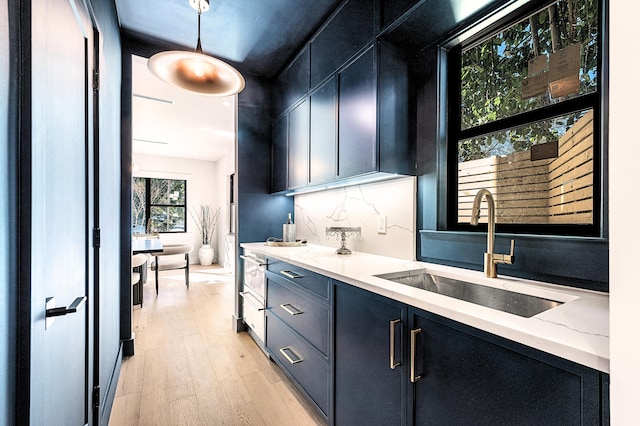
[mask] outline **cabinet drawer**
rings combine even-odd
[[[297,335],[284,323],[271,313],[267,311],[267,347],[270,353],[317,405],[326,416],[328,412],[329,392],[329,369],[326,358]]]
[[[327,355],[329,330],[329,310],[327,304],[312,296],[294,288],[278,278],[273,278],[268,280],[267,293],[267,308],[276,315],[323,353]]]
[[[328,300],[329,290],[329,285],[330,279],[327,277],[290,264],[276,259],[269,258],[267,269],[277,275],[284,279],[291,284],[300,286]]]

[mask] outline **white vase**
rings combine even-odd
[[[214,249],[208,244],[203,244],[198,251],[199,260],[201,265],[206,266],[210,265],[213,263],[214,255]]]

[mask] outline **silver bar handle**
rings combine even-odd
[[[291,279],[302,278],[303,278],[303,275],[301,275],[295,272],[288,270],[284,270],[280,271],[281,274]]]
[[[242,297],[250,304],[259,311],[262,311],[266,309],[265,307],[261,306],[261,305],[257,299],[251,293],[244,291],[246,292],[241,292],[238,294]]]
[[[285,303],[287,304],[281,304],[280,307],[292,316],[302,314],[303,312],[294,306],[289,303]]]
[[[290,346],[289,346],[279,349],[280,352],[292,365],[303,361],[303,358],[296,354]],[[287,354],[287,351],[291,352],[295,358],[296,359],[294,359]]]
[[[254,257],[242,255],[240,257],[244,260],[255,264],[258,266],[262,267],[263,266],[268,266],[268,263],[264,262],[266,263],[261,262],[257,259]]]
[[[421,379],[421,375],[416,375],[415,372],[416,347],[416,336],[423,331],[419,328],[417,329],[411,330],[411,345],[410,368],[410,373],[411,383],[415,383]]]
[[[391,320],[390,323],[389,335],[390,341],[390,369],[395,369],[396,367],[401,365],[401,362],[396,362],[395,357],[395,329],[397,324],[401,322],[401,319]]]

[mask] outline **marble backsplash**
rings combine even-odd
[[[393,180],[359,185],[343,188],[326,190],[321,192],[296,195],[294,218],[296,225],[298,239],[306,239],[309,243],[338,248],[340,243],[339,237],[325,235],[326,227],[342,226],[347,227],[361,227],[361,237],[347,237],[347,247],[351,250],[409,260],[415,260],[416,232],[415,228],[416,196],[416,177],[401,177]],[[377,231],[381,214],[386,218],[386,233],[382,234]]]

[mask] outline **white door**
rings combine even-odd
[[[91,62],[92,34],[83,0],[32,0],[32,72],[31,79],[32,119],[31,256],[31,300],[30,423],[38,425],[83,425],[89,422],[88,404],[90,379],[88,343],[89,338],[90,304],[85,302],[89,289],[90,265],[89,261],[88,202],[89,197],[87,156],[89,140],[91,86],[88,78]],[[54,297],[50,307],[69,308],[74,302],[78,305],[76,311],[45,319],[45,301]],[[56,320],[45,327],[46,320]],[[49,313],[65,313],[60,310]]]

